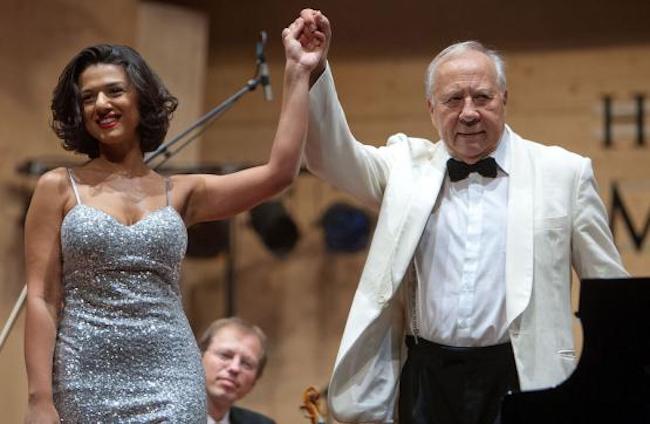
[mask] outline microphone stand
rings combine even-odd
[[[0,335],[0,351],[11,330],[16,319],[26,299],[27,293],[27,288],[26,283],[22,289],[17,301],[14,306],[4,327]]]
[[[165,163],[196,138],[212,123],[226,111],[230,109],[237,101],[247,93],[255,90],[257,86],[261,84],[265,86],[269,84],[268,75],[265,71],[265,62],[263,54],[263,50],[267,37],[265,31],[260,31],[261,40],[256,44],[257,66],[255,77],[248,80],[244,86],[217,106],[202,116],[187,128],[167,142],[163,143],[160,147],[153,152],[145,156],[145,163],[149,165],[156,157],[164,156],[163,160],[156,164],[153,169],[157,170]],[[234,282],[235,276],[233,248],[234,225],[229,221],[231,246],[228,254],[229,259],[226,268],[226,312],[228,316],[234,315]],[[0,334],[0,353],[20,311],[24,305],[27,295],[27,288],[25,284]],[[174,151],[168,149],[196,130],[198,130]],[[45,172],[49,170],[46,166],[41,170]]]
[[[257,63],[256,76],[248,81],[241,89],[201,117],[188,127],[169,141],[164,143],[153,152],[147,155],[145,159],[145,163],[149,163],[159,156],[164,156],[164,159],[153,168],[157,169],[186,146],[197,137],[213,122],[226,111],[230,109],[237,101],[247,93],[255,90],[257,86],[261,84],[265,86],[269,84],[268,77],[264,71],[265,61],[263,51],[267,36],[265,31],[261,31],[260,35],[261,39],[256,46]],[[169,148],[179,142],[197,128],[201,128],[174,151],[170,153]]]
[[[194,122],[191,126],[184,130],[172,139],[158,147],[155,151],[146,156],[145,161],[148,164],[160,155],[164,156],[164,159],[153,168],[157,169],[170,159],[202,133],[209,125],[226,111],[230,109],[241,97],[247,93],[254,90],[261,82],[261,76],[257,75],[255,78],[248,80],[245,86],[240,89],[234,94]],[[174,151],[169,151],[169,148],[176,144],[197,128],[201,128]]]

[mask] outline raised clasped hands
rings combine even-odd
[[[319,74],[325,67],[331,34],[329,22],[321,12],[310,9],[304,9],[296,20],[283,30],[282,37],[285,48],[285,53],[288,64],[292,63],[310,72],[317,71]]]

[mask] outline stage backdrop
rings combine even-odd
[[[479,17],[454,6],[422,1],[392,9],[375,1],[330,5],[335,34],[330,56],[338,89],[354,133],[364,142],[380,145],[394,132],[436,139],[426,112],[422,84],[424,69],[438,48],[458,39],[479,38],[502,50],[507,61],[509,95],[508,122],[517,132],[533,140],[562,146],[592,158],[602,197],[611,213],[616,242],[632,275],[650,276],[650,184],[647,95],[650,91],[650,35],[642,13],[620,5],[567,8],[565,2],[546,1],[543,8],[525,8],[516,1],[492,13],[485,1]],[[72,55],[86,45],[99,42],[127,43],[139,49],[181,100],[170,136],[243,86],[255,71],[255,43],[262,28],[269,32],[268,57],[276,100],[267,103],[259,90],[248,95],[171,164],[190,168],[199,164],[236,166],[261,162],[267,158],[279,111],[283,63],[279,32],[304,5],[300,2],[259,2],[259,12],[237,2],[182,1],[161,3],[118,0],[105,4],[68,0],[9,0],[0,6],[0,159],[0,314],[2,324],[24,283],[21,221],[35,179],[17,174],[16,166],[29,159],[76,160],[63,152],[48,127],[50,94],[59,72]],[[297,223],[301,235],[294,250],[282,260],[269,253],[252,230],[248,213],[233,220],[234,304],[226,305],[228,256],[224,254],[208,259],[187,258],[183,276],[185,307],[194,330],[199,333],[211,320],[224,316],[228,305],[238,314],[260,325],[268,333],[271,349],[266,374],[242,404],[272,416],[280,423],[306,422],[298,408],[304,388],[311,384],[325,388],[366,251],[333,254],[325,249],[320,217],[333,202],[340,200],[364,207],[313,177],[305,174],[280,198]],[[0,356],[0,408],[3,422],[21,422],[27,399],[22,351],[23,313]]]

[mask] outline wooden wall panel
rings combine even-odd
[[[168,133],[167,141],[186,128],[203,114],[206,62],[207,64],[209,20],[205,13],[159,2],[145,1],[138,4],[135,46],[159,76],[173,95],[179,99],[179,105],[173,117]],[[180,152],[174,159],[174,163],[195,164],[198,158],[200,138]]]

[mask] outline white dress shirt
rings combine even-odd
[[[229,416],[230,414],[230,410],[228,410],[221,420],[217,421],[215,421],[209,414],[207,417],[207,424],[230,424]]]
[[[509,339],[506,322],[505,285],[505,261],[507,221],[509,154],[509,141],[508,132],[504,131],[496,150],[490,155],[496,160],[498,167],[497,178],[487,178],[473,171],[465,180],[453,182],[446,176],[432,212],[429,218],[415,254],[416,287],[411,289],[410,314],[411,332],[430,341],[451,346],[487,346],[505,342]]]

